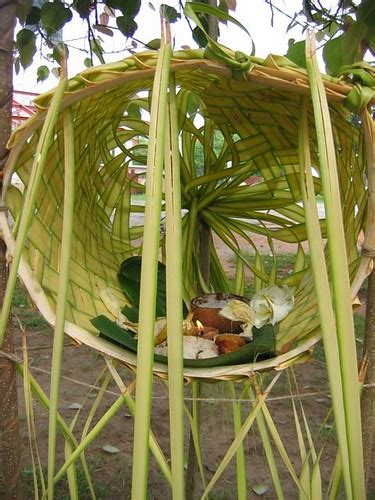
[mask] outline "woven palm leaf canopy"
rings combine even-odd
[[[204,368],[184,367],[185,378],[233,379],[245,377],[258,370],[283,367],[309,350],[320,338],[320,325],[312,271],[301,243],[308,239],[301,189],[301,156],[299,142],[301,100],[306,99],[309,142],[315,194],[322,193],[319,154],[307,72],[282,57],[248,58],[246,68],[205,58],[203,51],[187,50],[173,53],[170,71],[176,78],[182,196],[182,222],[184,297],[191,300],[202,289],[209,291],[234,291],[213,244],[210,251],[211,281],[205,284],[199,270],[199,220],[211,227],[211,234],[241,256],[237,236],[244,238],[256,261],[238,258],[239,271],[248,268],[254,273],[258,288],[274,281],[294,287],[295,305],[292,311],[278,326],[276,341],[277,356],[267,360],[232,366]],[[68,291],[65,332],[74,339],[135,368],[137,355],[98,336],[91,319],[102,314],[114,319],[101,299],[101,291],[109,288],[121,304],[124,300],[117,277],[120,263],[129,256],[142,254],[143,225],[134,215],[144,212],[143,206],[132,203],[131,191],[143,188],[130,176],[133,163],[146,164],[151,92],[154,80],[157,52],[147,51],[118,62],[86,70],[70,80],[61,102],[61,109],[72,108],[76,175],[71,270]],[[336,79],[322,77],[328,102],[335,146],[349,272],[355,296],[368,262],[357,247],[358,237],[363,230],[368,246],[372,246],[368,210],[368,173],[371,169],[371,119],[365,110],[360,125],[354,123],[343,102],[353,87]],[[53,136],[37,193],[18,273],[35,303],[50,324],[55,324],[63,217],[64,167],[63,119],[58,114]],[[1,227],[9,252],[13,254],[21,214],[42,129],[53,96],[51,92],[36,98],[37,113],[13,134],[9,146],[11,151],[5,172],[4,202],[14,222],[2,211]],[[279,281],[275,266],[269,273],[263,268],[261,255],[251,239],[258,234],[266,236],[271,252],[276,241],[295,244],[296,256],[293,271]],[[154,372],[162,376],[167,374],[167,365],[155,361]],[[16,172],[23,183],[22,188],[11,185],[11,176]],[[320,219],[321,237],[326,238],[326,220]],[[246,179],[257,175],[255,184],[246,184]],[[199,150],[204,166],[196,165]],[[221,143],[215,146],[217,136],[223,137]]]

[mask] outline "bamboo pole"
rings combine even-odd
[[[186,476],[186,498],[194,498],[197,490],[197,482],[199,467],[198,453],[201,460],[201,445],[200,422],[200,415],[201,407],[199,399],[201,396],[201,384],[199,380],[193,378],[191,385],[192,396],[191,409],[192,416],[188,450],[188,457],[187,464],[188,464]],[[206,487],[203,469],[200,472],[205,487]]]
[[[210,250],[212,243],[212,236],[210,227],[202,217],[198,215],[196,225],[199,248],[199,267],[204,284],[209,287],[210,277]],[[191,431],[189,441],[189,449],[186,488],[186,496],[189,498],[194,497],[196,490],[196,483],[195,478],[198,474],[199,467],[194,442],[193,436]],[[208,19],[208,35],[216,41],[218,37],[218,19],[209,14]],[[195,412],[192,404],[193,413],[196,419],[194,424],[199,427],[200,411],[199,407],[200,402],[196,401],[196,405]],[[208,0],[209,6],[217,7],[217,0]],[[196,381],[195,390],[198,394],[200,391],[199,386],[200,382]]]
[[[337,340],[333,334],[335,330],[335,320],[332,305],[332,301],[326,266],[323,246],[319,226],[319,221],[315,198],[315,193],[312,185],[311,162],[309,147],[307,116],[307,104],[304,99],[301,108],[301,114],[299,143],[300,159],[302,167],[301,189],[306,214],[308,237],[315,287],[317,291],[317,301],[321,324],[322,335],[325,352],[328,353],[327,368],[331,389],[334,410],[335,412],[338,438],[344,466],[344,475],[347,491],[351,491],[348,451],[346,433],[346,426],[344,416],[344,408],[342,384],[340,372],[340,360]]]
[[[56,312],[56,323],[54,332],[52,358],[50,389],[49,431],[48,448],[48,498],[52,500],[54,495],[54,481],[57,423],[58,406],[60,389],[61,371],[64,342],[64,333],[67,299],[70,271],[70,260],[71,256],[74,215],[75,166],[73,117],[72,112],[70,108],[63,110],[64,144],[64,157],[65,161],[64,182],[64,194],[63,223],[61,244],[59,277]],[[66,67],[62,70],[64,74],[63,78],[66,78]]]
[[[238,500],[246,500],[247,496],[247,481],[246,466],[245,451],[243,441],[239,446],[236,452],[236,468],[237,490],[237,496]],[[232,410],[234,430],[234,435],[236,436],[240,433],[242,424],[241,409],[241,401],[235,401],[237,397],[234,382],[230,381],[227,384],[229,391],[229,397],[233,399],[232,406]]]
[[[165,143],[165,179],[166,213],[166,272],[167,306],[168,358],[168,374],[171,454],[172,482],[172,494],[174,499],[183,500],[185,493],[184,462],[184,386],[183,363],[183,339],[182,330],[183,314],[182,307],[183,301],[182,250],[181,209],[181,189],[178,138],[178,124],[174,74],[170,77],[168,112],[168,130]]]
[[[310,81],[312,101],[315,121],[323,190],[326,212],[328,248],[330,259],[330,265],[337,337],[337,342],[339,350],[339,360],[342,383],[343,405],[345,424],[342,430],[346,429],[347,448],[349,464],[349,468],[344,467],[344,475],[348,497],[365,498],[363,457],[357,363],[348,266],[336,161],[333,137],[328,105],[320,73],[317,64],[313,39],[311,35],[307,37],[306,50],[306,64]],[[341,420],[337,407],[335,417]],[[346,453],[345,448],[341,446],[341,452]],[[348,471],[350,475],[350,481],[347,475]]]
[[[273,450],[263,414],[259,413],[256,419],[257,424],[265,453],[267,461],[269,467],[275,490],[276,495],[278,500],[284,500],[284,495],[277,467]],[[255,401],[256,397],[254,392],[249,382],[247,382],[248,386],[248,393],[251,400]],[[256,403],[255,402],[251,404],[254,407]]]
[[[152,430],[150,430],[149,439],[149,444],[150,450],[159,466],[160,469],[170,486],[172,485],[172,476],[171,471],[166,458],[161,449]],[[106,355],[105,359],[109,370],[114,380],[118,386],[122,393],[129,411],[134,418],[135,412],[135,403],[131,396],[130,386],[126,387],[119,374],[115,368],[110,358],[109,359]],[[131,385],[133,386],[133,381]]]
[[[248,416],[243,423],[235,438],[226,453],[213,476],[207,486],[202,496],[202,500],[207,499],[211,490],[220,477],[224,470],[236,453],[249,431],[255,419],[260,412],[265,410],[265,402],[272,389],[281,375],[281,372],[278,372],[271,381],[265,391],[259,395],[257,403],[250,412]]]
[[[167,93],[171,52],[171,45],[164,40],[159,55],[156,68],[152,98],[150,133],[148,149],[146,199],[144,226],[144,232],[140,295],[136,393],[132,482],[132,500],[141,500],[147,497],[148,460],[151,403],[153,372],[155,310],[159,240],[160,236],[159,231],[161,208],[161,198],[164,157],[165,123],[167,108]]]

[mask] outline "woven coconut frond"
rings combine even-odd
[[[185,298],[192,299],[201,287],[218,291],[232,291],[233,285],[224,271],[214,245],[211,250],[211,283],[204,283],[198,267],[199,246],[197,233],[199,220],[211,227],[215,239],[222,240],[254,274],[257,287],[275,282],[295,287],[295,308],[278,326],[277,347],[280,353],[297,346],[296,350],[262,363],[265,368],[277,365],[300,354],[319,338],[319,324],[313,279],[308,257],[300,244],[308,240],[300,184],[300,164],[298,150],[299,113],[301,96],[309,96],[308,79],[304,70],[294,67],[278,67],[278,58],[254,59],[249,72],[239,73],[217,62],[203,59],[202,51],[181,51],[172,55],[171,70],[175,73],[178,89],[177,101],[180,136],[183,224]],[[135,356],[99,338],[90,320],[100,314],[109,314],[99,295],[103,289],[110,288],[120,302],[124,301],[117,277],[118,269],[124,258],[142,253],[142,222],[136,217],[145,207],[132,203],[131,192],[144,189],[133,177],[133,162],[145,164],[149,129],[150,92],[152,88],[156,58],[154,52],[145,52],[119,62],[87,70],[70,80],[62,104],[63,109],[71,105],[74,118],[75,153],[77,170],[71,271],[68,298],[66,331],[76,339],[133,364]],[[62,120],[59,116],[43,174],[20,271],[32,297],[48,320],[54,324],[62,224],[64,155]],[[330,108],[339,174],[350,274],[353,281],[360,260],[356,242],[365,225],[367,192],[366,185],[366,151],[362,128],[352,123],[351,116],[343,107],[343,101],[351,87],[327,77],[324,82]],[[2,229],[11,253],[23,200],[22,190],[10,185],[11,176],[15,171],[27,188],[38,140],[52,94],[48,93],[36,98],[37,113],[14,134],[10,142],[11,152],[6,171],[4,199],[14,219],[13,229],[2,219]],[[277,240],[294,244],[296,259],[290,274],[278,279],[275,264],[270,273],[264,269],[261,253],[251,238],[255,234],[266,236],[271,249]],[[321,190],[318,152],[312,107],[308,113],[311,158],[314,170],[314,187],[317,195]],[[186,369],[187,376],[231,377],[246,372],[244,367],[226,367],[207,370]],[[256,261],[249,262],[240,250],[237,237],[244,238]],[[247,185],[246,180],[254,174],[257,182]],[[156,371],[166,372],[166,368],[156,363]],[[321,231],[325,235],[325,220],[321,219]],[[199,154],[204,167],[197,164]]]

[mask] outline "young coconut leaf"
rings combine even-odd
[[[346,493],[348,497],[365,498],[365,491],[362,438],[356,349],[354,333],[348,264],[337,168],[335,147],[327,99],[315,55],[314,40],[309,35],[306,44],[306,61],[311,90],[311,94],[315,121],[324,199],[327,213],[328,250],[330,259],[331,282],[334,307],[333,330],[324,332],[324,343],[336,331],[336,337],[333,341],[335,345],[331,359],[331,352],[325,348],[327,364],[330,374],[330,382],[335,410],[335,417],[338,422],[338,436],[343,462],[343,469]],[[340,378],[342,387],[338,387],[332,377]],[[322,272],[315,267],[315,277]],[[310,165],[306,165],[306,169],[310,169]],[[317,289],[318,296],[321,290]],[[336,355],[338,348],[338,360]]]
[[[162,192],[162,186],[165,146],[166,119],[168,96],[168,87],[171,56],[171,47],[170,40],[164,40],[159,53],[155,73],[152,95],[150,134],[148,150],[146,197],[143,248],[147,250],[144,254],[142,260],[139,305],[139,329],[138,338],[140,355],[137,360],[136,399],[136,411],[134,429],[133,465],[132,476],[132,498],[136,500],[146,498],[147,492],[148,463],[151,402],[154,348],[154,329],[156,313],[158,262],[160,235],[159,227],[160,223]]]

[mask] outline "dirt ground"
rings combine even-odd
[[[131,479],[133,420],[127,408],[123,407],[87,450],[86,455],[98,498],[107,499],[129,499]],[[294,368],[303,405],[312,435],[316,437],[317,452],[323,445],[323,453],[320,463],[323,482],[326,488],[337,450],[337,444],[331,417],[327,418],[331,405],[322,348],[318,346],[309,362]],[[102,356],[85,346],[76,347],[67,337],[63,363],[63,374],[61,379],[60,414],[69,424],[80,411],[74,430],[75,436],[79,438],[97,392],[92,386],[105,365]],[[201,423],[202,443],[205,473],[207,480],[212,476],[233,438],[231,393],[227,382],[201,385]],[[37,311],[31,312],[21,298],[14,311],[26,325],[29,361],[33,375],[48,395],[49,391],[52,337],[50,328],[43,323]],[[287,372],[283,372],[269,399],[268,407],[292,462],[299,472],[300,462],[292,408],[292,401],[289,397]],[[268,499],[276,498],[257,426],[253,426],[244,441],[248,484],[248,498],[262,497]],[[156,379],[153,394],[152,428],[165,454],[169,455],[169,431],[168,394],[164,383]],[[22,381],[20,377],[19,386],[20,428],[22,444],[23,489],[25,499],[33,498],[31,463]],[[47,463],[48,425],[48,412],[34,399],[34,410],[37,440],[41,463],[45,467]],[[235,460],[232,461],[213,490],[210,499],[236,499],[236,475]],[[149,475],[149,499],[171,499],[170,490],[155,461],[151,457]],[[286,498],[298,498],[297,489],[284,463],[275,450],[277,465]],[[111,382],[93,419],[91,428],[117,398],[118,388]],[[229,272],[234,272],[231,252],[221,246],[220,255]],[[62,480],[58,485],[56,499],[70,498],[66,482]],[[83,474],[79,471],[80,498],[90,498]],[[135,376],[122,367],[118,369],[125,383],[129,384]],[[244,420],[252,407],[249,400],[240,404]],[[58,464],[62,464],[64,453],[63,442],[60,438],[57,455]],[[22,356],[20,330],[16,327],[17,356]],[[272,377],[269,373],[258,377],[258,382],[265,387]],[[295,251],[288,245],[281,244],[275,249],[281,253]],[[267,243],[260,238],[256,246],[268,253]],[[197,477],[198,486],[193,498],[201,498],[202,488]],[[191,386],[186,386],[186,403],[190,406]],[[109,453],[102,449],[108,445],[115,447],[115,453]],[[375,477],[374,473],[369,490],[375,491]],[[243,384],[236,384],[237,397],[241,391]],[[188,423],[186,418],[186,443],[188,443]]]

